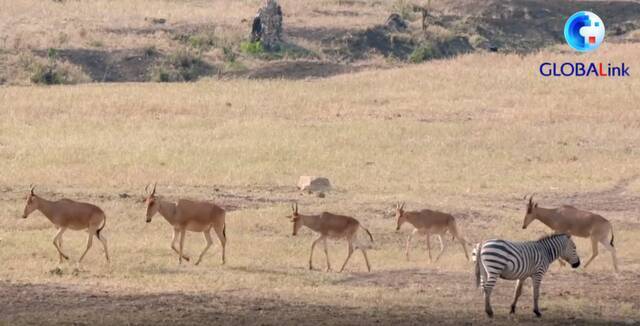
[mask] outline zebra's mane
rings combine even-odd
[[[554,233],[552,234],[544,235],[537,239],[537,241],[546,240],[544,239],[549,239],[562,236],[567,236],[568,238],[568,234],[563,233],[559,234]]]

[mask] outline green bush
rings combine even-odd
[[[152,69],[150,77],[151,81],[162,82],[187,81],[192,81],[196,80],[201,76],[207,74],[210,68],[202,59],[200,54],[188,49],[182,49],[169,55]]]
[[[30,79],[32,83],[37,84],[51,85],[58,84],[63,84],[65,79],[61,72],[57,70],[55,66],[39,64],[35,64],[31,67],[32,71]]]
[[[421,45],[414,49],[409,58],[412,63],[420,63],[424,61],[440,57],[441,55],[440,51],[436,45],[432,43],[426,43]]]
[[[241,52],[253,55],[258,55],[262,54],[266,51],[265,50],[261,42],[259,41],[255,41],[257,42],[244,42],[240,44],[240,48]]]

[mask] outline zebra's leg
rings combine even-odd
[[[534,307],[533,312],[535,313],[536,317],[541,317],[541,314],[539,310],[539,304],[538,306],[539,298],[539,290],[542,278],[542,275],[535,274],[532,276],[533,290],[533,299]]]
[[[523,282],[524,284],[524,279],[519,279],[517,281],[515,290],[513,303],[512,303],[510,312],[511,314],[515,314],[516,305],[519,298],[522,292]]]
[[[484,282],[483,290],[484,294],[485,304],[485,311],[488,316],[488,317],[492,318],[493,316],[493,311],[491,306],[490,299],[491,293],[496,281],[496,277],[492,275],[488,275],[486,282]]]
[[[604,247],[607,250],[611,252],[615,272],[619,272],[618,267],[616,253],[616,249],[606,240],[600,242]]]
[[[592,255],[585,265],[584,264],[584,269],[588,268],[587,267],[593,260],[598,254],[598,240],[592,237],[591,239],[592,245]]]
[[[436,258],[436,262],[438,261],[444,252],[446,247],[445,243],[443,241],[442,236],[438,234],[438,236],[437,234],[441,247],[441,249],[439,254]]]

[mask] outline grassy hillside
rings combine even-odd
[[[0,87],[0,258],[0,286],[7,295],[0,296],[0,323],[53,322],[124,323],[172,322],[306,323],[392,323],[484,321],[481,294],[473,288],[471,263],[465,261],[459,246],[446,239],[449,246],[440,263],[427,263],[424,239],[415,240],[412,261],[404,261],[403,247],[409,228],[396,233],[392,212],[395,201],[406,201],[409,209],[426,207],[452,212],[469,242],[494,237],[531,240],[548,231],[539,221],[522,231],[526,194],[536,193],[541,206],[548,207],[566,203],[598,212],[613,222],[622,273],[613,275],[608,253],[602,251],[588,271],[573,271],[554,265],[544,281],[541,303],[545,322],[619,322],[640,320],[638,288],[640,222],[638,218],[640,139],[637,79],[546,79],[536,71],[543,60],[623,62],[632,67],[640,67],[640,46],[606,44],[595,54],[544,52],[530,56],[479,54],[398,69],[376,70],[312,81],[205,80],[188,84],[91,84],[75,86]],[[144,205],[140,202],[145,184],[157,181],[159,193],[169,198],[189,197],[213,200],[228,209],[228,266],[219,266],[219,250],[210,250],[202,266],[177,266],[177,259],[169,248],[170,228],[158,215],[151,224],[144,224]],[[28,185],[34,183],[42,196],[56,198],[64,196],[97,203],[108,215],[106,231],[114,262],[107,267],[97,244],[78,271],[73,263],[58,266],[51,240],[55,231],[39,212],[20,220]],[[294,239],[287,218],[291,201],[299,201],[301,212],[331,211],[353,215],[371,230],[377,242],[370,254],[374,272],[368,274],[358,252],[344,274],[305,270],[309,247],[314,236],[307,230]],[[500,281],[493,300],[498,323],[533,322],[530,290],[525,290],[517,317],[507,317],[513,283]],[[324,198],[299,193],[294,186],[299,175],[315,174],[329,177],[337,188]],[[85,233],[68,232],[64,248],[76,259],[84,247]],[[345,258],[346,246],[342,241],[329,247],[334,267]],[[201,235],[190,235],[187,252],[195,256],[204,245]],[[587,259],[591,249],[586,239],[576,241],[582,258]],[[324,268],[324,255],[319,249],[314,257],[317,268]]]

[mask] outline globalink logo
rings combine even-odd
[[[600,17],[593,13],[588,11],[581,11],[572,15],[567,21],[564,28],[564,35],[567,42],[572,48],[578,51],[585,52],[592,51],[598,48],[604,39],[605,33],[605,29],[604,24]]]
[[[601,18],[592,12],[586,11],[580,11],[573,14],[566,22],[564,28],[564,34],[566,41],[570,47],[579,52],[588,52],[596,50],[601,44],[605,37],[605,25]],[[598,62],[582,63],[584,62],[565,62],[561,63],[551,62],[543,62],[539,68],[540,74],[545,77],[626,77],[630,76],[629,67],[623,63],[617,64]]]

